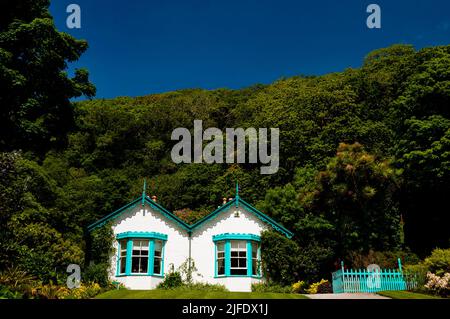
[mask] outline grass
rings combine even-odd
[[[425,294],[413,292],[405,291],[381,291],[383,292],[378,292],[379,295],[387,297],[394,299],[443,299],[443,298],[436,296]]]
[[[183,289],[162,290],[158,289],[154,290],[134,290],[121,289],[115,290],[108,291],[97,296],[98,299],[308,299],[306,296],[298,294],[272,293],[242,292],[224,292],[201,290],[189,290]]]

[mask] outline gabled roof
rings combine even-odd
[[[211,213],[190,226],[191,230],[192,231],[199,228],[203,224],[208,221],[213,219],[218,216],[221,212],[225,211],[234,204],[237,208],[240,204],[241,205],[246,208],[249,212],[254,214],[258,218],[264,222],[270,225],[277,231],[283,234],[288,238],[292,238],[294,234],[290,231],[278,223],[268,216],[261,212],[238,196],[237,195],[234,199],[228,202]]]
[[[242,199],[240,198],[238,185],[236,185],[236,197],[232,200],[223,205],[208,215],[204,217],[192,225],[189,225],[159,204],[148,197],[145,192],[146,184],[144,181],[144,190],[141,197],[137,198],[128,204],[88,226],[88,231],[91,231],[106,224],[108,222],[115,219],[123,213],[131,210],[140,204],[144,206],[146,202],[148,205],[176,223],[190,234],[193,231],[197,229],[206,222],[213,219],[233,205],[237,207],[241,205],[258,218],[271,226],[277,231],[289,238],[293,237],[293,233]]]
[[[190,226],[175,215],[156,202],[145,196],[137,198],[128,204],[122,207],[110,214],[105,216],[92,224],[88,226],[88,231],[91,231],[97,228],[102,226],[108,222],[115,219],[123,213],[131,210],[140,204],[144,206],[146,202],[151,207],[160,212],[161,214],[175,222],[182,228],[190,233]]]

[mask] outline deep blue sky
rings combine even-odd
[[[88,40],[90,48],[73,67],[85,67],[89,69],[92,80],[97,88],[97,97],[136,96],[187,88],[240,88],[259,83],[270,83],[282,77],[304,74],[322,74],[360,66],[365,55],[372,50],[396,43],[411,43],[417,48],[450,43],[450,0],[444,0],[311,0],[305,1],[295,0],[127,0],[53,0],[51,10],[58,28],[77,37]],[[378,3],[382,9],[382,30],[371,30],[366,27],[366,6],[371,3]],[[70,30],[66,26],[66,7],[71,3],[80,4],[82,12],[82,28]]]

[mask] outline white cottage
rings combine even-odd
[[[226,286],[231,291],[251,291],[251,284],[263,280],[260,269],[261,248],[260,243],[260,233],[270,227],[290,238],[294,234],[261,212],[239,197],[238,188],[236,186],[236,196],[193,225],[187,224],[145,194],[145,186],[142,196],[89,226],[89,231],[111,222],[116,240],[114,246],[116,253],[111,259],[110,276],[113,281],[119,282],[131,289],[153,289],[162,281],[167,272],[176,269],[190,258],[194,261],[197,270],[193,280]]]

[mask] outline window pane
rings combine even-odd
[[[159,240],[155,240],[154,243],[154,258],[153,273],[156,274],[161,274],[162,272],[161,265],[162,267],[162,256],[163,242]]]
[[[234,250],[246,250],[246,241],[231,241],[231,249]]]
[[[238,252],[236,251],[231,251],[231,257],[238,257]]]
[[[149,241],[147,240],[135,240],[137,239],[133,240],[133,250],[137,250],[146,249],[148,250]]]
[[[223,259],[219,259],[218,262],[218,266],[217,271],[218,275],[224,275],[225,273],[225,260]]]
[[[161,259],[159,258],[155,258],[154,261],[154,268],[153,270],[154,274],[161,274]]]
[[[238,259],[236,258],[231,258],[231,267],[238,267]]]
[[[258,263],[256,259],[253,259],[252,262],[252,275],[258,275],[259,273],[258,267]]]
[[[246,266],[246,258],[240,258],[238,259],[239,261],[239,268],[246,268],[247,264]]]
[[[124,257],[120,258],[120,273],[125,273],[126,269],[126,258],[122,258]]]
[[[239,257],[246,257],[246,251],[240,251],[239,253]]]
[[[258,244],[253,242],[252,245],[252,258],[257,258],[258,252],[258,246],[259,246]]]
[[[138,273],[139,271],[139,259],[141,258],[137,257],[132,257],[132,270],[130,270],[134,273]]]
[[[247,270],[245,269],[230,269],[230,274],[233,275],[245,275],[247,274]]]
[[[217,245],[217,251],[224,251],[224,244],[223,242],[219,242],[215,245]]]
[[[162,257],[162,242],[160,241],[155,241],[154,246],[154,254],[155,258],[158,257]]]
[[[138,272],[143,273],[147,273],[148,271],[148,257],[141,257],[140,260],[140,271]]]

